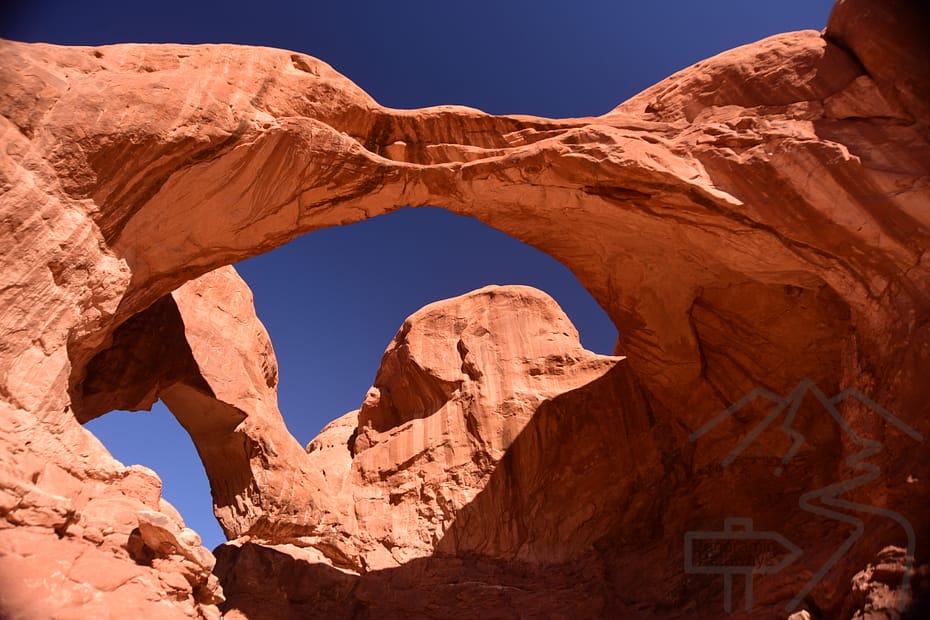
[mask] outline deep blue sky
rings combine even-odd
[[[556,117],[600,114],[671,73],[718,52],[780,32],[824,27],[832,2],[825,0],[784,0],[774,3],[745,0],[626,2],[619,0],[578,1],[478,0],[451,3],[434,0],[332,2],[202,2],[169,0],[156,3],[31,0],[0,8],[0,37],[28,41],[92,45],[122,42],[238,43],[286,48],[315,55],[349,77],[385,106],[406,108],[459,103],[494,113],[517,113]],[[405,317],[422,305],[494,282],[537,285],[557,299],[578,327],[585,345],[598,352],[610,353],[616,333],[604,314],[568,271],[547,256],[477,222],[435,209],[406,210],[374,220],[306,235],[287,246],[237,265],[255,293],[257,311],[271,335],[280,364],[280,405],[290,429],[304,446],[326,422],[359,405],[376,371],[380,355]],[[209,489],[190,439],[160,404],[149,414],[109,414],[88,425],[122,462],[147,464],[163,476],[164,493],[211,548],[224,540],[211,512]]]

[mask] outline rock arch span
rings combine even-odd
[[[672,76],[601,117],[563,120],[493,116],[455,106],[406,111],[384,109],[322,62],[289,52],[220,46],[113,46],[91,49],[3,43],[3,221],[10,240],[1,262],[9,283],[2,291],[4,436],[16,449],[5,457],[10,523],[54,531],[79,549],[94,506],[79,490],[91,484],[158,509],[157,495],[136,490],[96,442],[75,424],[127,396],[100,371],[133,325],[157,313],[185,313],[181,303],[227,303],[205,292],[233,277],[215,269],[321,227],[344,224],[407,205],[436,205],[475,217],[552,255],[572,270],[613,319],[620,333],[618,347],[643,390],[657,430],[681,459],[685,483],[714,456],[695,452],[680,438],[757,384],[784,393],[806,375],[829,388],[858,385],[926,435],[926,387],[919,378],[929,355],[927,248],[927,83],[920,69],[924,21],[904,3],[878,5],[864,1],[838,3],[826,33],[789,33],[722,54]],[[208,422],[188,418],[189,430],[211,434],[243,421],[240,413],[221,408]],[[913,449],[903,449],[890,466],[923,474],[927,465]],[[289,448],[263,446],[259,428],[245,454],[287,456]],[[177,388],[175,409],[203,409],[199,396]],[[88,536],[119,548],[119,531]],[[187,362],[170,371],[197,382]],[[866,8],[882,19],[863,20]]]

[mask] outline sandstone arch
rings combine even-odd
[[[863,1],[838,3],[825,36],[815,32],[789,33],[732,51],[681,72],[598,118],[558,120],[492,116],[455,106],[409,111],[386,110],[321,62],[289,52],[218,46],[111,46],[95,49],[2,43],[3,221],[9,242],[0,260],[6,280],[2,293],[0,376],[5,442],[18,448],[3,456],[12,523],[67,533],[76,508],[92,514],[80,491],[88,478],[110,489],[121,470],[75,422],[93,416],[114,393],[93,370],[139,313],[153,312],[184,283],[319,227],[343,224],[407,205],[433,204],[473,216],[554,256],[573,271],[613,319],[620,333],[618,352],[627,355],[662,429],[688,432],[757,384],[784,394],[808,374],[827,387],[858,385],[926,436],[927,391],[921,374],[930,355],[928,245],[928,85],[920,70],[925,38],[920,10],[901,3],[876,4]],[[888,466],[926,480],[927,464],[912,447],[902,449]],[[882,18],[867,22],[860,17],[867,8]],[[157,510],[157,496],[136,493]],[[906,497],[906,490],[883,489],[890,497]],[[29,493],[45,513],[22,502]],[[911,505],[918,521],[926,509]]]

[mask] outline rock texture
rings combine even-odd
[[[333,422],[308,446],[311,468],[327,475],[322,495],[337,502],[313,546],[334,553],[333,561],[360,572],[392,568],[438,551],[452,555],[479,554],[484,557],[556,562],[593,543],[616,520],[638,470],[659,464],[650,448],[648,414],[622,358],[597,356],[581,348],[575,329],[551,298],[529,287],[488,287],[458,298],[433,304],[410,316],[386,351],[374,384],[360,409]],[[610,490],[578,481],[570,492],[560,497],[558,485],[542,489],[548,474],[536,450],[515,448],[517,442],[532,443],[534,439],[571,441],[569,417],[592,415],[580,408],[562,407],[575,391],[601,391],[590,399],[613,403],[613,409],[596,420],[609,437],[589,437],[592,447],[563,455],[562,468],[576,464],[616,479]],[[640,439],[643,459],[636,459],[629,446]]]
[[[310,469],[324,473],[326,482],[319,495],[326,514],[312,534],[289,541],[237,540],[218,549],[218,574],[229,592],[228,617],[364,617],[434,615],[441,617],[467,617],[479,611],[492,617],[545,616],[570,608],[595,616],[618,606],[605,600],[611,588],[603,561],[593,550],[595,544],[619,527],[630,533],[650,529],[644,521],[654,517],[648,497],[631,501],[637,488],[664,488],[660,450],[649,434],[655,423],[625,358],[594,355],[580,346],[576,330],[551,298],[531,287],[489,287],[423,308],[405,322],[385,353],[381,367],[361,408],[333,421],[307,448]]]
[[[825,32],[788,33],[730,51],[679,72],[600,117],[562,120],[491,116],[454,105],[406,112],[384,108],[322,62],[296,53],[230,46],[125,45],[86,49],[0,42],[0,274],[0,564],[2,613],[16,617],[118,615],[125,605],[157,617],[215,615],[221,591],[208,575],[211,560],[159,494],[156,476],[115,462],[80,423],[115,408],[143,408],[162,397],[193,436],[211,479],[217,514],[232,543],[217,550],[230,614],[271,609],[284,616],[329,609],[333,615],[512,617],[524,614],[680,618],[716,614],[722,607],[720,577],[684,572],[685,533],[719,530],[728,517],[752,517],[755,531],[784,530],[804,553],[792,569],[754,581],[754,617],[783,617],[800,591],[809,615],[855,614],[855,602],[876,601],[852,579],[891,544],[927,558],[914,541],[929,540],[928,387],[923,378],[930,353],[930,113],[930,77],[924,69],[930,27],[918,2],[846,0],[837,3]],[[226,265],[310,231],[427,203],[471,215],[551,254],[574,272],[619,327],[618,358],[595,358],[558,334],[559,314],[534,294],[497,309],[487,291],[425,310],[394,340],[362,409],[330,426],[305,452],[285,431],[275,404],[273,355],[242,283]],[[533,312],[543,341],[477,333],[490,320],[513,326],[511,312]],[[792,409],[784,427],[760,425],[776,402]],[[444,317],[450,304],[468,304],[462,324]],[[740,399],[761,385],[769,401]],[[850,387],[869,397],[831,400]]]
[[[285,427],[276,402],[277,367],[269,337],[254,313],[251,291],[231,267],[215,270],[175,290],[116,329],[112,343],[91,360],[81,394],[85,406],[78,416],[81,423],[114,409],[131,410],[147,409],[160,397],[191,436],[210,477],[216,515],[228,537],[261,533],[269,538],[287,515],[299,515],[309,523],[318,519],[312,495],[322,475],[301,468],[304,452]],[[304,482],[295,488],[290,476],[295,475]],[[267,511],[277,515],[273,523],[265,518]]]
[[[875,561],[854,576],[852,582],[854,595],[848,606],[854,610],[851,614],[853,618],[888,618],[897,619],[902,617],[902,596],[908,603],[916,591],[919,597],[916,605],[912,606],[906,617],[918,618],[926,614],[928,585],[926,581],[928,576],[926,566],[918,573],[909,565],[905,548],[887,547],[878,554]],[[906,572],[909,579],[909,588],[902,592],[901,584]]]

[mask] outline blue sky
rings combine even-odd
[[[383,105],[405,109],[440,104],[462,104],[499,114],[516,113],[555,117],[598,115],[670,74],[710,55],[781,32],[825,26],[832,2],[825,0],[788,0],[769,2],[739,0],[628,2],[620,0],[575,1],[477,0],[462,2],[415,0],[336,2],[203,2],[167,0],[157,3],[30,0],[0,7],[0,38],[91,45],[125,42],[233,43],[287,48],[319,57],[353,80]],[[372,380],[383,351],[404,318],[424,304],[490,284],[531,284],[554,296],[577,325],[587,348],[609,354],[617,333],[600,308],[565,268],[540,252],[472,220],[431,208],[409,209],[355,225],[311,233],[282,248],[237,265],[253,289],[258,312],[272,338],[280,364],[280,405],[290,430],[304,446],[326,422],[358,406]],[[160,403],[149,413],[113,413],[88,424],[122,463],[144,463],[162,475],[165,495],[211,548],[224,540],[212,514],[209,487],[190,439]]]

